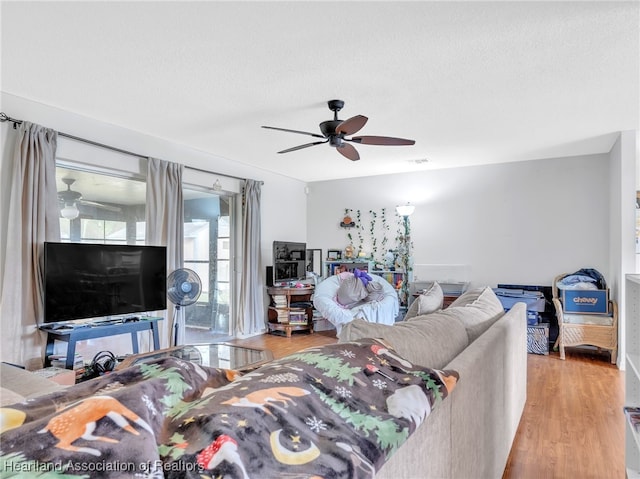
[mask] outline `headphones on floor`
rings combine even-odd
[[[102,375],[109,372],[113,371],[117,365],[117,360],[115,356],[109,351],[99,351],[94,357],[89,367],[95,375]]]

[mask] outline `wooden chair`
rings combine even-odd
[[[565,360],[565,347],[588,345],[611,351],[611,363],[615,364],[617,359],[618,325],[618,310],[616,301],[609,300],[609,314],[597,315],[593,314],[585,315],[564,312],[563,306],[558,293],[557,283],[568,274],[564,273],[555,278],[552,285],[552,300],[555,308],[558,321],[559,333],[553,349],[558,346],[561,360]]]

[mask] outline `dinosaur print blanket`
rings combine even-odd
[[[174,358],[166,358],[144,363],[35,399],[1,408],[0,469],[2,477],[235,478],[373,478],[376,472],[418,427],[429,427],[425,421],[433,408],[450,394],[458,379],[458,372],[435,370],[411,364],[379,340],[365,339],[357,342],[337,344],[308,349],[275,361],[242,376],[234,371],[211,368]]]

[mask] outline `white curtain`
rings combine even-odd
[[[42,252],[44,241],[60,241],[59,213],[55,175],[55,159],[57,144],[57,132],[25,121],[17,128],[10,198],[5,263],[0,300],[0,319],[3,346],[1,350],[2,361],[24,365],[30,368],[41,367],[46,339],[46,334],[39,331],[38,326],[43,320]]]
[[[146,241],[148,245],[167,246],[167,275],[183,265],[184,212],[183,201],[182,179],[184,167],[179,164],[153,158],[148,158],[146,209]],[[160,322],[160,344],[163,349],[173,345],[174,319],[175,311],[174,304],[167,302],[167,319]],[[184,310],[179,310],[175,320],[179,326],[178,333],[178,344],[182,344],[184,336]]]
[[[240,295],[238,320],[236,324],[236,334],[243,336],[256,334],[265,331],[264,291],[262,287],[260,274],[261,262],[260,248],[261,242],[261,186],[262,182],[248,179],[245,183],[243,191],[242,218],[242,264],[240,288]]]

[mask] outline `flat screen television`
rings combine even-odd
[[[44,321],[48,323],[142,312],[162,310],[166,309],[167,294],[166,285],[167,278],[166,247],[157,246],[44,242]]]
[[[306,278],[306,243],[285,241],[273,241],[273,259],[274,263],[273,270],[273,281],[274,285],[302,280]]]

